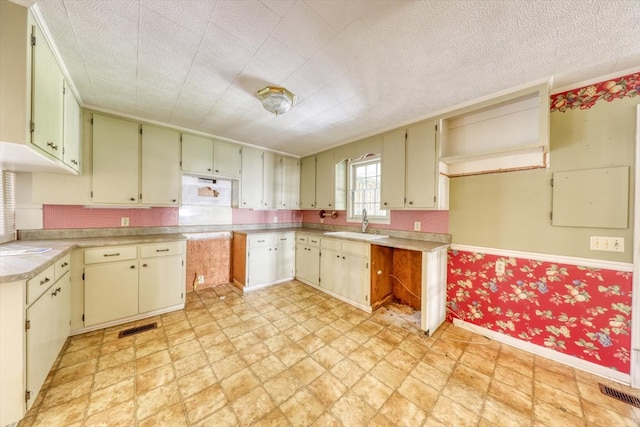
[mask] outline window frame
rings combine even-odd
[[[390,224],[390,210],[380,209],[380,201],[381,181],[382,177],[381,170],[381,155],[369,155],[354,159],[350,159],[347,164],[347,222],[362,222],[362,211],[354,212],[354,203],[355,179],[355,168],[377,163],[378,167],[378,181],[377,185],[378,197],[378,204],[377,209],[385,213],[385,215],[377,215],[367,209],[367,216],[370,223],[381,224]]]

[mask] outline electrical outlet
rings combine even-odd
[[[199,275],[198,278],[198,284],[204,284],[205,278],[205,276],[203,275]]]
[[[414,231],[421,231],[421,222],[419,221],[415,221],[414,224]]]
[[[497,260],[495,264],[495,270],[496,276],[501,276],[505,274],[505,262],[501,260]]]
[[[127,217],[121,217],[121,226],[125,227],[128,226],[129,226],[129,218]]]
[[[624,252],[624,238],[618,237],[610,237],[594,236],[590,236],[590,250],[605,251]]]
[[[278,222],[278,216],[274,216],[273,218],[273,222],[276,223]]]

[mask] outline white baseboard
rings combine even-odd
[[[563,364],[571,367],[577,369],[627,385],[630,385],[630,375],[586,361],[577,357],[565,354],[525,341],[479,326],[475,325],[459,319],[454,319],[453,324],[456,326],[487,337],[494,340],[531,353]]]
[[[333,292],[315,284],[306,281],[301,279],[295,279],[301,282],[333,297],[339,300],[351,305],[364,311],[368,313],[372,313],[372,307],[358,303],[354,301]]]

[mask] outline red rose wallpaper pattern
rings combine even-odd
[[[447,301],[449,322],[455,317],[473,324],[625,373],[630,373],[630,346],[632,272],[610,270],[469,252],[450,250],[448,254]],[[496,275],[496,261],[505,262],[505,273],[500,276]]]

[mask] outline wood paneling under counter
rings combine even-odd
[[[393,300],[421,311],[422,279],[422,252],[418,251],[381,246],[371,244],[371,303],[373,311],[389,300]]]
[[[233,258],[232,278],[237,282],[242,284],[246,283],[246,256],[247,238],[246,234],[237,233],[233,233]]]
[[[231,240],[230,235],[212,238],[187,240],[186,290],[189,292],[193,290],[194,281],[197,282],[197,276],[204,275],[204,283],[196,285],[198,289],[214,287],[223,284],[229,283],[231,279]]]

